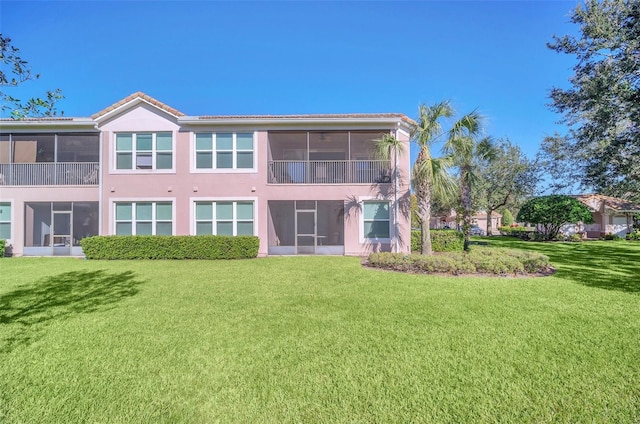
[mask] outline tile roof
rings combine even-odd
[[[582,195],[578,195],[572,196],[587,206],[595,210],[599,210],[603,204],[606,208],[618,211],[636,211],[640,210],[640,205],[620,198],[596,194],[586,194]]]
[[[91,116],[92,119],[96,119],[126,104],[138,98],[142,99],[151,104],[175,116],[184,116],[183,113],[149,96],[142,92],[136,92],[134,93]]]

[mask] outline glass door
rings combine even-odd
[[[296,254],[314,254],[316,249],[316,210],[296,210]]]
[[[69,256],[71,252],[71,237],[72,232],[71,223],[71,212],[63,212],[53,211],[53,232],[52,236],[53,256]]]

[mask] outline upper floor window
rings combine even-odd
[[[195,138],[195,169],[254,169],[254,135],[251,131],[246,133],[196,133]]]
[[[116,156],[115,160],[115,169],[122,170],[144,169],[149,170],[168,170],[173,169],[173,137],[171,132],[160,132],[156,133],[116,133],[115,152]]]

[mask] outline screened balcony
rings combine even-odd
[[[99,138],[97,134],[75,134],[0,134],[0,186],[36,186],[45,185],[94,186],[99,184]]]
[[[385,131],[340,131],[318,132],[283,131],[283,132],[269,132],[269,158],[268,163],[269,183],[274,184],[358,184],[391,183],[392,170],[390,162],[376,159],[373,154],[373,140],[379,139]]]

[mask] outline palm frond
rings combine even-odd
[[[403,154],[405,150],[405,145],[399,140],[394,136],[388,133],[384,133],[379,139],[373,139],[373,153],[375,157],[381,160],[391,160],[393,154]]]
[[[442,118],[447,118],[453,116],[454,112],[449,101],[444,101],[431,106],[420,104],[419,109],[417,123],[413,128],[411,132],[411,138],[417,145],[429,145],[433,143],[433,140],[442,134],[442,126],[440,122]]]

